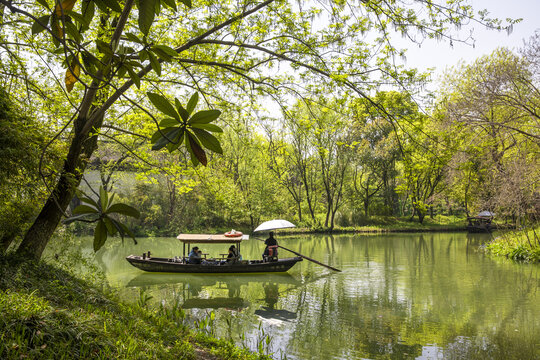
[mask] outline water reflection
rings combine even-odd
[[[280,296],[278,284],[274,283],[267,283],[263,285],[265,297],[264,300],[266,305],[256,310],[255,309],[255,314],[263,318],[268,319],[272,319],[284,321],[288,321],[296,318],[296,312],[291,311],[284,309],[280,309],[276,308],[276,304],[278,303]]]
[[[539,265],[517,264],[507,260],[485,256],[478,248],[491,238],[485,234],[424,234],[359,235],[280,237],[280,243],[303,254],[342,269],[343,273],[335,273],[307,261],[298,264],[286,274],[228,275],[222,276],[143,273],[129,265],[123,258],[128,254],[151,250],[157,256],[169,256],[179,249],[167,239],[141,239],[139,249],[129,245],[124,248],[109,244],[100,256],[111,283],[118,286],[127,300],[135,302],[141,289],[150,293],[156,302],[179,300],[193,316],[207,316],[201,309],[214,309],[216,313],[217,335],[240,342],[241,333],[256,340],[261,327],[273,339],[271,348],[278,358],[285,353],[289,359],[358,359],[366,358],[427,359],[540,359],[540,269]],[[247,242],[241,246],[245,257],[259,257],[261,250],[259,242]],[[249,344],[256,351],[257,343]]]

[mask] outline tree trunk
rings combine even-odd
[[[426,214],[420,210],[418,209],[417,208],[417,213],[420,225],[421,224],[423,224],[423,220],[424,220]]]
[[[369,201],[369,199],[366,195],[366,198],[364,198],[364,214],[366,218],[368,217]]]
[[[73,197],[77,188],[81,182],[83,174],[86,168],[88,160],[97,147],[97,135],[81,134],[79,133],[74,136],[70,145],[69,151],[61,173],[53,190],[39,214],[30,228],[29,228],[16,252],[17,254],[30,259],[40,259],[45,248],[53,234]],[[86,123],[86,119],[81,116],[75,121],[74,132],[81,131]],[[99,129],[103,121],[103,116],[96,120],[95,129]]]

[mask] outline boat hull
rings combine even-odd
[[[265,262],[253,261],[241,262],[233,264],[214,264],[210,263],[196,264],[190,264],[175,262],[171,259],[165,258],[144,258],[140,256],[130,255],[125,258],[132,265],[144,271],[153,272],[180,273],[251,273],[276,272],[286,272],[299,261],[303,261],[301,257],[287,258],[271,262]]]

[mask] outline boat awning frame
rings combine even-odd
[[[243,235],[239,237],[227,237],[222,234],[181,234],[177,236],[177,239],[181,241],[185,244],[200,243],[212,243],[216,244],[233,243],[239,243],[243,240],[248,240],[250,235]]]

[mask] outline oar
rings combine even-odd
[[[317,264],[328,268],[335,271],[340,272],[341,272],[341,270],[325,264],[306,256],[294,251],[279,245],[277,245],[278,247],[293,253],[305,259],[313,262]],[[264,242],[265,241],[261,239],[257,239],[257,240],[262,241]]]

